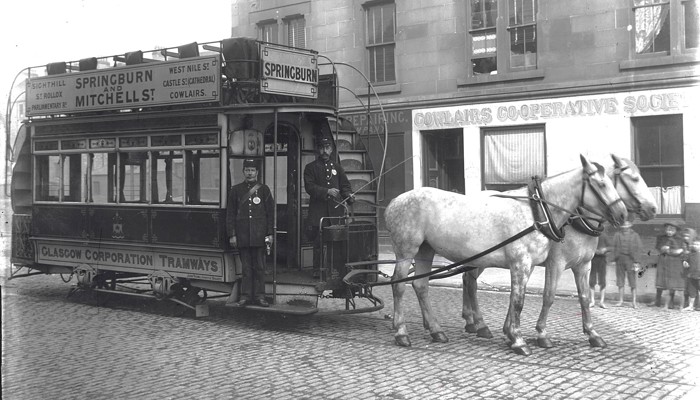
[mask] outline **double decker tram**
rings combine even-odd
[[[174,301],[204,316],[208,314],[206,298],[223,297],[234,303],[240,295],[242,269],[237,250],[229,246],[226,225],[228,188],[243,181],[243,159],[255,158],[261,167],[258,180],[270,186],[275,201],[274,242],[266,258],[266,293],[272,306],[261,310],[297,314],[321,312],[351,313],[380,309],[384,304],[370,293],[347,285],[341,280],[355,264],[378,259],[376,210],[369,205],[376,201],[376,186],[367,148],[368,140],[337,114],[337,76],[334,66],[312,51],[285,47],[244,38],[231,38],[220,41],[68,62],[55,63],[26,69],[26,119],[19,128],[13,151],[12,188],[12,279],[39,273],[74,277],[79,290],[122,293]],[[302,177],[304,166],[316,158],[314,142],[321,135],[334,137],[337,161],[344,167],[359,202],[347,209],[346,217],[329,219],[321,231],[323,248],[319,276],[313,274],[313,244],[304,236],[309,204]],[[320,308],[319,298],[341,299],[325,302],[338,307]]]

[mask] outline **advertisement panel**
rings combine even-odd
[[[221,63],[218,55],[213,55],[174,61],[152,62],[136,65],[41,77],[28,80],[26,90],[27,116],[51,115],[101,110],[110,110],[167,105],[214,102],[219,100],[220,92]]]

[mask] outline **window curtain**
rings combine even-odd
[[[660,4],[658,5],[635,8],[635,49],[637,54],[641,54],[648,53],[653,51],[653,44],[663,25],[664,21],[669,17],[670,4]],[[635,6],[639,6],[657,4],[661,0],[635,0]]]
[[[671,186],[669,187],[651,187],[649,188],[657,204],[660,208],[660,214],[675,214],[677,215],[682,213],[682,203],[681,194],[682,196],[681,186]]]
[[[491,132],[486,133],[484,139],[484,152],[485,156],[484,175],[486,184],[526,184],[533,175],[545,176],[545,157],[544,134],[543,129],[524,129],[526,130]]]

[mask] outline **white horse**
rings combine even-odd
[[[536,327],[538,334],[537,342],[539,347],[548,348],[553,346],[546,328],[547,317],[554,300],[559,278],[565,269],[571,269],[575,278],[582,313],[583,331],[589,338],[589,342],[592,347],[606,347],[605,342],[593,328],[589,306],[589,287],[587,277],[598,242],[598,237],[587,234],[572,227],[567,229],[565,240],[561,243],[553,243],[548,256],[542,265],[546,268],[542,308]],[[624,159],[612,154],[611,156],[614,162],[613,168],[608,171],[608,175],[613,181],[620,197],[628,210],[636,214],[643,220],[649,220],[655,216],[657,205],[653,196],[635,164],[628,159]],[[463,274],[463,307],[462,316],[466,320],[465,331],[476,334],[480,337],[491,338],[493,336],[484,321],[478,306],[476,295],[477,289],[477,278],[484,269],[478,269]]]
[[[463,195],[424,186],[402,194],[391,201],[385,212],[386,226],[390,232],[397,261],[393,277],[394,281],[405,278],[414,259],[416,275],[423,274],[431,270],[433,257],[437,253],[450,260],[457,261],[467,258],[517,235],[535,224],[532,210],[528,201],[494,196],[502,193],[490,191],[475,192]],[[581,205],[604,215],[611,224],[618,226],[627,218],[627,212],[618,195],[611,180],[606,176],[602,166],[592,163],[581,154],[581,167],[546,179],[540,184],[547,202],[558,206],[551,212],[552,222],[556,227],[562,226],[572,211]],[[530,350],[521,335],[519,317],[523,306],[526,283],[532,267],[542,263],[547,258],[552,242],[540,232],[532,232],[470,263],[477,267],[498,267],[510,269],[511,279],[510,311],[506,329],[513,350],[522,354],[529,354]],[[424,327],[430,331],[433,341],[444,342],[449,341],[433,313],[428,296],[428,277],[412,281],[422,313]],[[394,305],[393,327],[396,331],[395,340],[398,345],[411,346],[404,317],[403,298],[405,287],[404,283],[396,283],[392,285]],[[505,193],[514,196],[527,196],[527,189],[523,188]]]

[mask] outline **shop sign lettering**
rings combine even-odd
[[[488,105],[480,107],[453,107],[446,109],[442,109],[414,112],[413,123],[416,128],[431,128],[460,127],[472,125],[486,125],[498,123],[515,123],[539,121],[561,118],[588,117],[623,114],[630,116],[642,115],[650,113],[679,111],[687,103],[683,93],[671,92],[664,93],[645,93],[616,96],[577,98],[558,101],[520,102],[511,104],[493,105]]]

